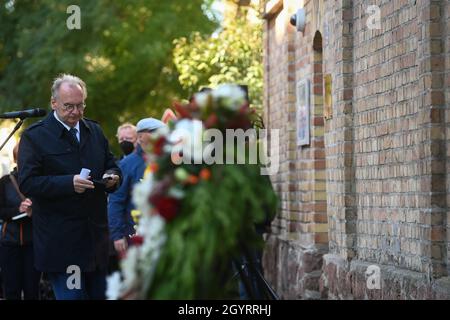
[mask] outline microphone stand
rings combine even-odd
[[[0,152],[6,144],[14,133],[20,128],[24,121],[23,117],[22,119],[21,117],[20,120],[16,125],[13,130],[6,139],[0,147]]]

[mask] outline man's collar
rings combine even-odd
[[[62,121],[60,119],[55,111],[54,110],[53,114],[57,121],[61,123],[68,131],[72,128],[70,127]],[[76,128],[78,132],[80,132],[79,121],[78,121],[74,128]]]
[[[50,130],[51,130],[60,137],[64,136],[64,133],[67,132],[67,128],[64,123],[63,123],[57,119],[57,117],[53,115],[56,111],[52,110],[43,121],[43,122],[47,124]],[[90,133],[92,130],[90,126],[89,122],[83,118],[79,121],[81,132],[85,127],[86,131],[84,132]],[[85,141],[85,138],[84,140],[81,141]]]

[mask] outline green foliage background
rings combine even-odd
[[[219,30],[219,23],[211,11],[212,0],[170,0],[166,1],[144,0],[115,1],[101,0],[39,0],[9,0],[0,4],[0,112],[36,107],[49,108],[51,82],[59,73],[71,73],[79,76],[87,83],[88,93],[86,117],[99,121],[117,153],[119,151],[114,134],[118,125],[126,121],[135,123],[143,117],[161,117],[163,109],[171,106],[173,100],[186,99],[203,86],[214,87],[222,83],[235,83],[248,85],[251,105],[261,111],[263,92],[262,69],[262,23],[250,23],[245,15],[248,8],[237,5],[236,10],[223,19]],[[67,13],[68,5],[78,5],[81,10],[81,30],[69,30],[65,23],[72,13]],[[227,3],[238,3],[234,0],[221,0]]]
[[[263,92],[262,41],[262,23],[249,23],[245,17],[238,16],[226,23],[221,31],[211,37],[207,37],[197,32],[188,37],[185,37],[175,40],[174,61],[180,75],[179,80],[182,86],[191,94],[205,86],[213,87],[223,83],[234,83],[248,85],[251,105],[261,110]]]
[[[217,27],[217,23],[207,18],[202,9],[211,6],[211,0],[170,0],[166,1],[144,0],[117,1],[95,0],[42,0],[38,1],[12,0],[0,4],[0,112],[37,107],[49,109],[50,89],[52,79],[60,73],[72,73],[78,75],[88,84],[88,94],[86,116],[100,122],[111,142],[115,142],[114,135],[119,123],[125,121],[135,122],[143,117],[154,116],[160,117],[163,110],[171,105],[172,100],[186,97],[187,91],[178,83],[178,74],[172,62],[173,40],[197,32],[201,34],[211,34]],[[78,5],[81,10],[81,30],[69,30],[66,26],[66,21],[70,15],[66,12],[68,5]]]

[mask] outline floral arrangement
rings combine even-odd
[[[227,129],[251,129],[254,114],[246,100],[244,91],[237,85],[223,85],[213,90],[197,93],[189,104],[174,104],[179,118],[154,134],[151,146],[147,151],[150,173],[133,189],[133,201],[141,213],[136,236],[121,263],[122,274],[116,273],[109,278],[107,294],[110,299],[147,299],[195,299],[228,298],[237,283],[230,282],[233,273],[232,260],[240,255],[244,249],[261,248],[263,238],[255,231],[255,225],[270,222],[276,210],[277,200],[268,176],[261,175],[259,164],[223,164],[204,161],[208,146],[202,144],[207,128],[225,134]],[[227,145],[223,151],[225,155],[236,147]],[[219,155],[219,150],[209,152],[214,156]]]

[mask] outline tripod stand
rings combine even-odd
[[[233,264],[240,278],[242,284],[249,299],[254,300],[279,300],[278,296],[271,286],[267,282],[262,274],[261,259],[259,252],[249,250],[246,246],[242,246],[242,256],[233,260]]]

